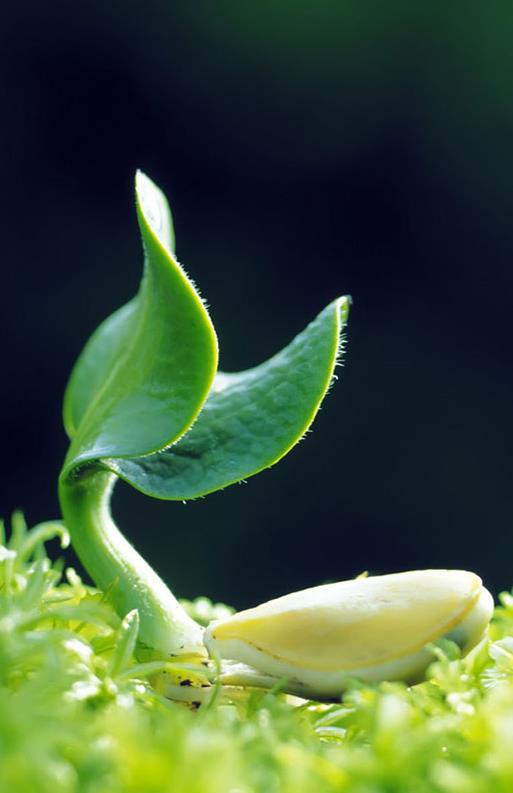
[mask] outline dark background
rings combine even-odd
[[[174,210],[179,256],[207,299],[220,336],[222,368],[231,370],[255,365],[281,347],[338,293],[353,294],[346,365],[307,439],[271,472],[189,505],[153,501],[120,485],[114,501],[115,513],[125,532],[182,596],[204,593],[243,606],[301,587],[370,570],[380,572],[428,566],[464,567],[479,571],[494,592],[513,585],[512,401],[513,207],[513,7],[511,3],[209,2],[89,2],[16,4],[2,21],[0,67],[0,169],[2,177],[1,382],[2,415],[1,512],[23,507],[30,523],[57,516],[56,478],[67,445],[60,419],[61,394],[74,359],[97,323],[136,292],[141,269],[141,252],[133,205],[133,172],[140,166],[166,190]]]

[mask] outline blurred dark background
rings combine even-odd
[[[222,368],[232,370],[255,365],[283,346],[337,293],[354,295],[345,366],[310,435],[275,470],[189,505],[153,501],[120,484],[114,500],[115,514],[129,537],[183,597],[203,593],[242,607],[295,588],[358,574],[431,566],[463,567],[479,571],[494,592],[513,585],[513,368],[512,364],[513,250],[513,5],[506,3],[225,2],[90,2],[12,5],[0,31],[0,171],[2,176],[1,383],[2,413],[1,513],[23,506],[31,523],[57,516],[56,477],[67,446],[60,418],[61,397],[72,363],[95,325],[137,291],[142,259],[133,205],[133,173],[140,166],[166,190],[174,211],[179,257],[206,296],[220,337]]]

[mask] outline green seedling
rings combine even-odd
[[[107,790],[116,793],[225,793],[229,791],[304,793],[352,791],[446,793],[512,791],[511,714],[513,707],[513,595],[503,592],[488,632],[492,599],[477,576],[466,571],[424,570],[328,584],[290,594],[238,613],[205,597],[180,602],[121,534],[110,515],[109,498],[118,477],[145,493],[167,499],[192,499],[228,485],[272,465],[289,450],[309,426],[333,376],[349,306],[345,297],[331,304],[285,350],[255,369],[235,375],[217,373],[217,341],[206,309],[174,257],[172,222],[164,196],[142,174],[137,177],[137,208],[146,258],[140,293],[96,330],[76,365],[65,398],[65,423],[71,442],[59,483],[66,525],[52,520],[28,529],[21,513],[14,513],[7,536],[0,520],[0,791],[8,793],[84,793]],[[59,540],[63,549],[71,540],[98,587],[85,585],[75,571],[47,557],[45,542]]]
[[[332,380],[342,347],[342,332],[350,308],[347,296],[333,301],[287,347],[258,367],[232,374],[217,371],[218,352],[216,335],[205,305],[175,257],[172,219],[164,194],[141,172],[136,178],[136,207],[145,255],[144,274],[137,297],[102,323],[87,343],[73,370],[64,399],[64,423],[71,442],[60,478],[59,490],[63,515],[77,553],[97,586],[108,593],[120,617],[137,608],[140,620],[139,644],[157,656],[205,652],[202,629],[184,610],[169,589],[124,537],[112,519],[108,502],[118,477],[149,496],[172,500],[193,499],[235,483],[273,465],[293,447],[309,427]]]
[[[249,477],[275,464],[297,443],[309,427],[331,383],[342,351],[342,332],[348,317],[349,297],[336,298],[288,346],[260,366],[239,373],[217,372],[217,337],[203,301],[175,257],[172,218],[164,194],[142,173],[136,175],[136,206],[145,255],[144,274],[137,297],[106,320],[92,336],[75,365],[64,399],[64,422],[71,443],[58,484],[63,515],[75,549],[97,586],[107,593],[123,623],[118,650],[112,661],[112,674],[118,673],[136,648],[149,664],[177,656],[193,664],[210,652],[217,672],[217,685],[277,687],[303,696],[326,699],[340,697],[349,675],[367,680],[417,680],[435,656],[424,645],[437,640],[453,640],[465,653],[483,637],[494,605],[478,577],[464,571],[420,571],[322,586],[296,593],[216,622],[204,631],[118,529],[110,513],[110,496],[118,478],[150,496],[171,500],[195,499]],[[212,702],[212,668],[199,675],[196,667],[185,688],[175,677],[165,691],[171,697]]]

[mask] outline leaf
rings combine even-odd
[[[330,384],[341,347],[341,331],[347,319],[349,308],[349,298],[340,298],[326,307],[311,324],[284,349],[259,367],[235,374],[218,373],[211,392],[195,424],[184,437],[161,453],[130,460],[112,459],[104,461],[104,465],[142,492],[163,499],[189,499],[204,495],[252,475],[274,464],[289,451],[309,427]]]
[[[179,438],[193,422],[208,394],[217,368],[217,342],[214,330],[206,309],[192,284],[171,252],[174,239],[170,212],[163,193],[140,171],[136,178],[137,213],[145,252],[145,267],[140,289],[136,298],[109,317],[93,335],[76,364],[65,395],[64,413],[66,428],[73,441],[66,462],[66,471],[86,462],[108,457],[145,455],[163,447]]]
[[[74,437],[88,407],[104,383],[129,342],[138,305],[137,297],[116,311],[103,322],[99,326],[86,344],[72,372],[64,397],[63,417],[66,431],[70,439]]]

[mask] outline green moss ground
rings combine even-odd
[[[350,680],[344,702],[328,706],[305,703],[278,694],[248,693],[234,703],[218,698],[194,711],[166,700],[151,684],[132,656],[136,625],[133,619],[122,625],[100,592],[84,586],[75,573],[47,559],[43,542],[59,529],[49,524],[27,532],[18,514],[9,542],[0,546],[0,793],[293,793],[347,791],[358,793],[480,793],[486,791],[509,793],[513,790],[513,596],[503,594],[488,640],[462,661],[451,644],[440,646],[426,682],[413,688],[386,683],[373,687]],[[212,608],[205,598],[189,606],[193,613],[208,619]]]

